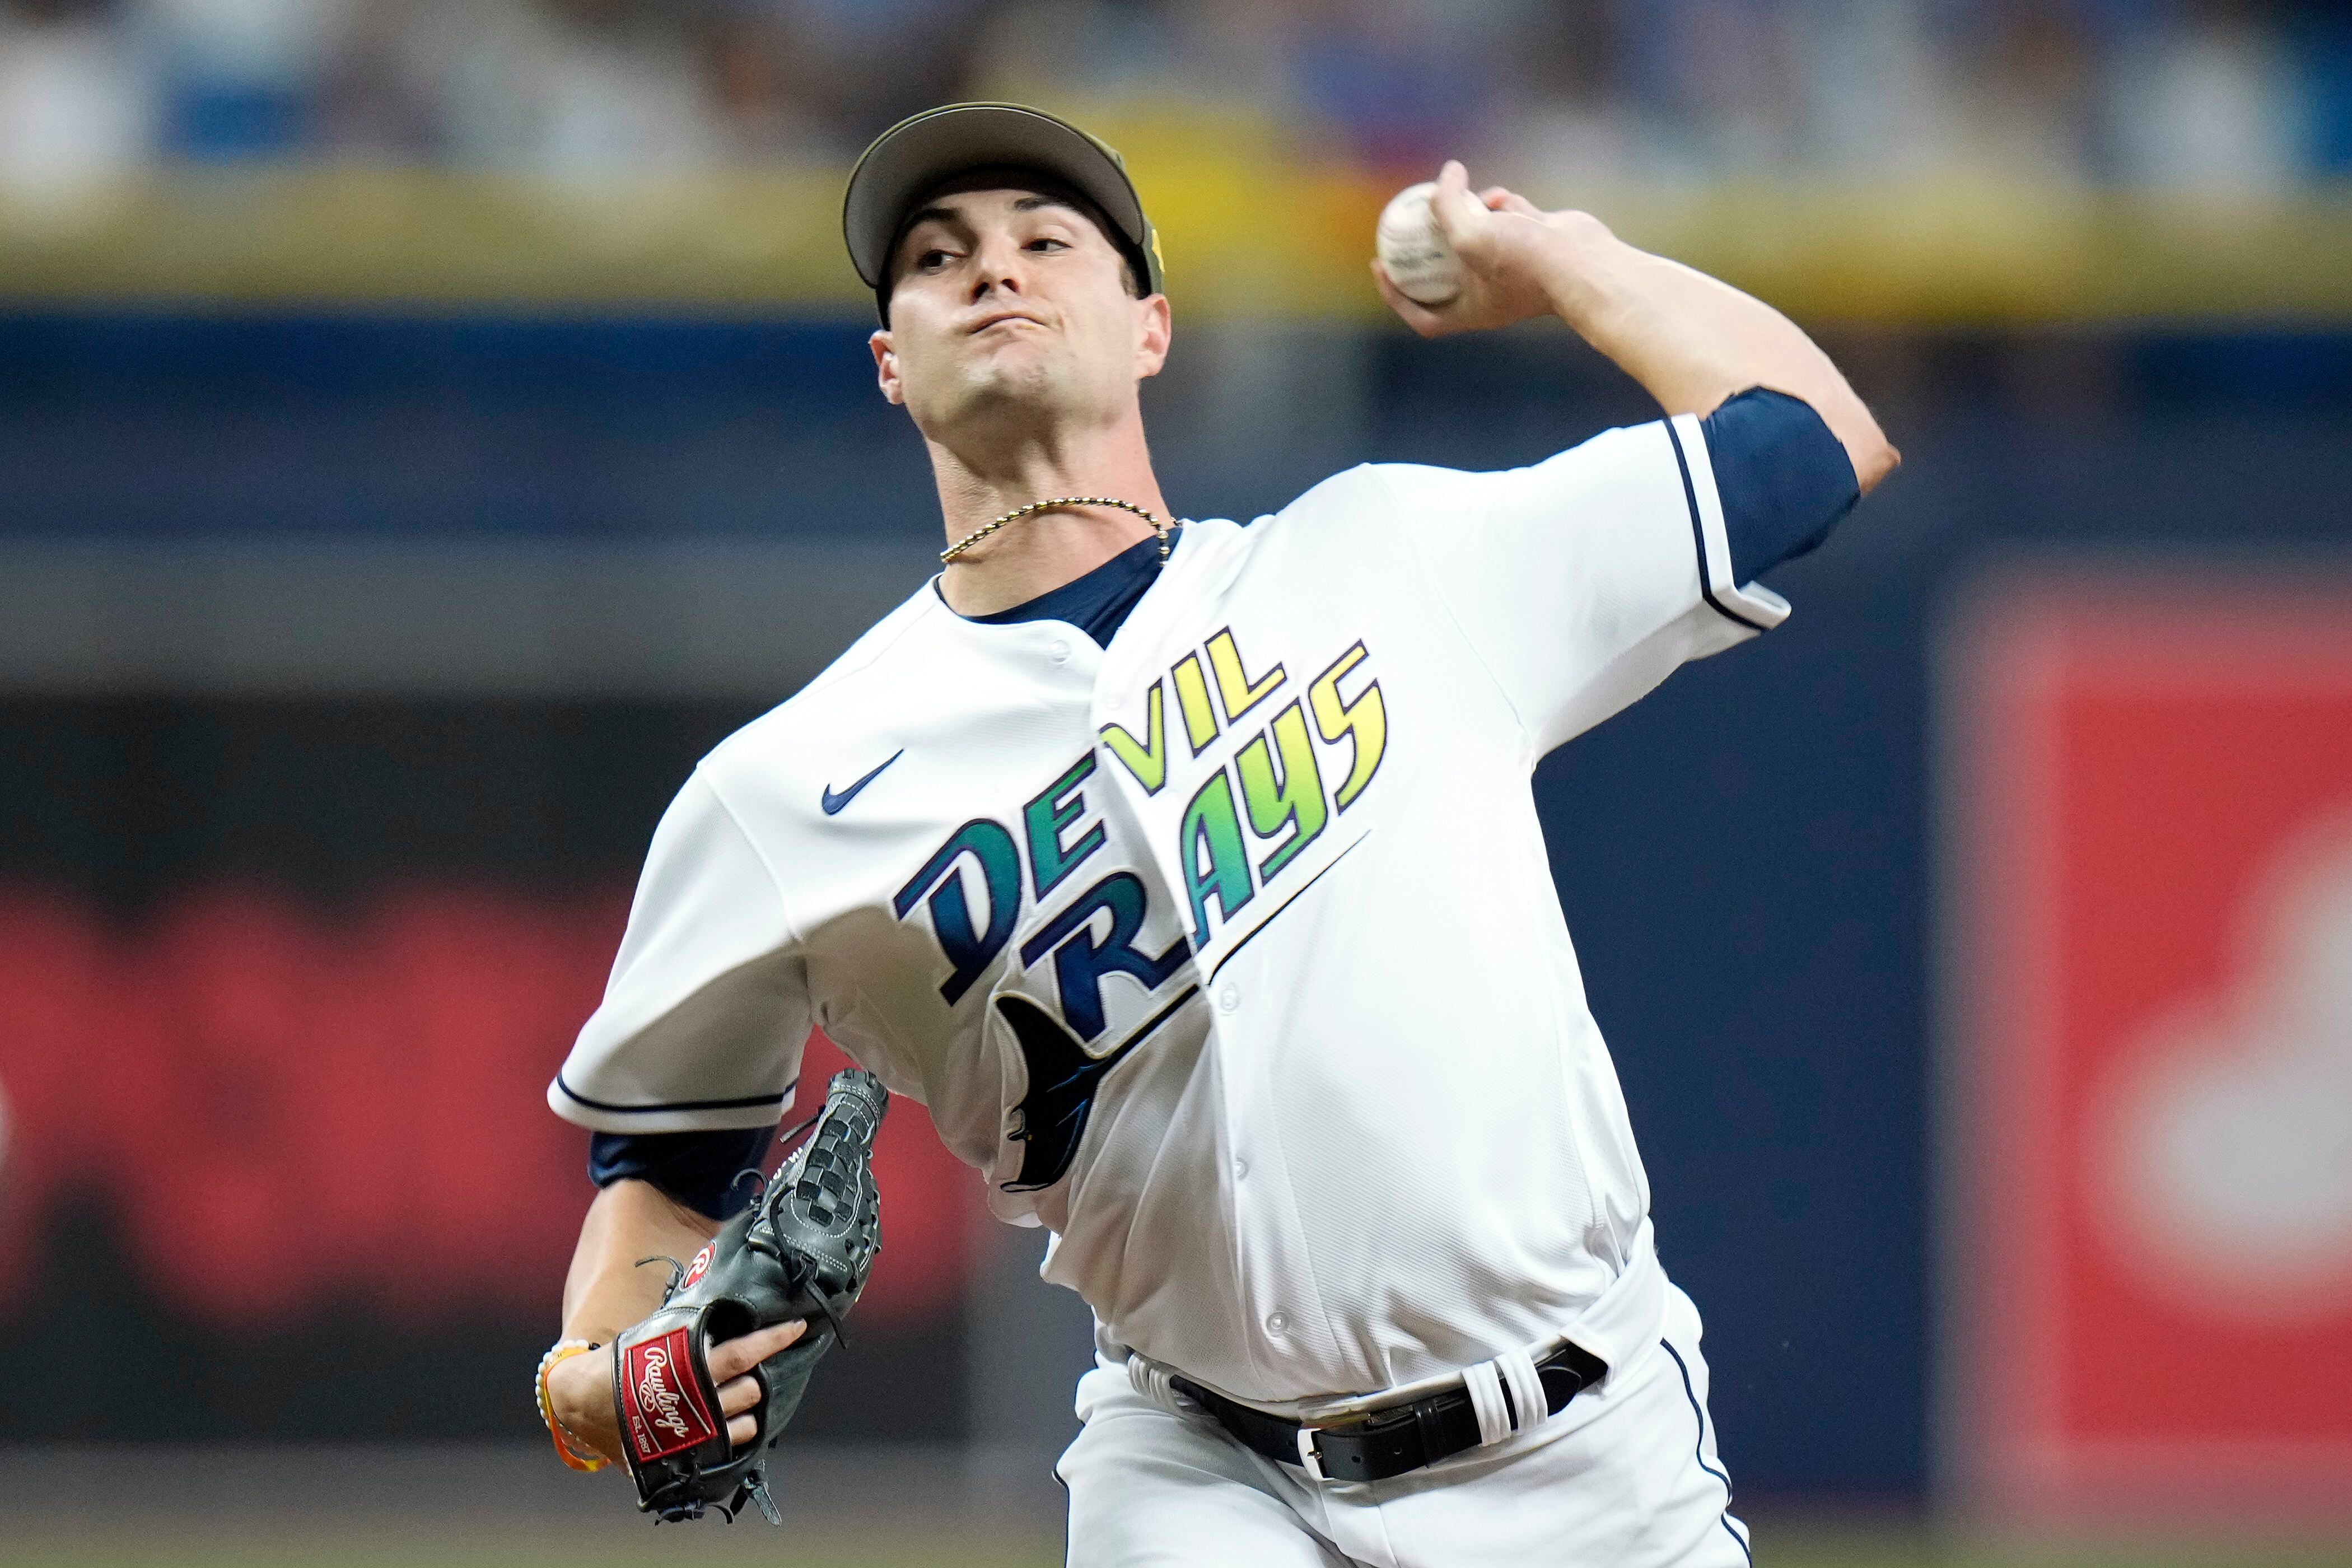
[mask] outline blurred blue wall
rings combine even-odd
[[[2090,333],[1833,339],[1908,462],[1823,551],[1775,577],[1798,610],[1786,630],[1696,669],[1547,763],[1537,780],[1556,875],[1650,1167],[1667,1263],[1706,1313],[1723,1446],[1735,1476],[1754,1489],[1918,1494],[1930,1474],[1933,1259],[1934,637],[1952,597],[1988,565],[2033,558],[2337,561],[2352,537],[2352,337]],[[868,540],[919,584],[938,523],[919,443],[875,394],[860,324],[152,316],[0,317],[0,542],[264,539]],[[1292,326],[1234,327],[1186,340],[1150,402],[1169,496],[1190,515],[1255,515],[1354,460],[1412,459],[1475,467],[1518,463],[1647,412],[1638,391],[1557,331],[1426,345],[1402,335]],[[835,649],[795,649],[811,673]]]

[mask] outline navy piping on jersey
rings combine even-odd
[[[1705,601],[1723,616],[1736,623],[1759,632],[1769,629],[1727,605],[1716,594],[1711,579],[1703,522],[1684,447],[1673,420],[1664,421],[1664,427],[1672,444],[1685,495],[1697,559],[1698,580]]]
[[[592,1100],[572,1090],[559,1072],[555,1084],[562,1093],[577,1103],[591,1109],[616,1114],[651,1114],[667,1111],[747,1109],[773,1105],[780,1112],[798,1083],[796,1079],[777,1094],[730,1099],[625,1105]]]
[[[1728,399],[1700,422],[1720,506],[1734,583],[1752,582],[1760,574],[1818,547],[1860,499],[1858,484],[1845,449],[1811,405],[1785,394],[1757,386]],[[1724,616],[1758,631],[1768,629],[1718,597],[1708,569],[1704,528],[1685,450],[1675,424],[1664,422],[1674,449],[1691,520],[1702,592],[1707,603]]]
[[[1069,1568],[1072,1522],[1071,1514],[1074,1505],[1067,1481],[1061,1476],[1059,1468],[1060,1458],[1056,1458],[1050,1468],[1054,1478],[1065,1494],[1065,1543],[1062,1557],[1063,1568]]]
[[[1687,1364],[1669,1342],[1661,1338],[1660,1344],[1674,1361],[1681,1374],[1683,1385],[1698,1424],[1698,1437],[1694,1450],[1699,1468],[1723,1484],[1726,1491],[1725,1511],[1720,1520],[1723,1527],[1739,1547],[1744,1555],[1752,1565],[1752,1552],[1748,1542],[1733,1528],[1728,1511],[1732,1497],[1732,1486],[1727,1472],[1707,1464],[1704,1455],[1706,1419],[1704,1409],[1697,1401]]]

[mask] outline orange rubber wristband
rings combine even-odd
[[[557,1364],[574,1356],[588,1353],[602,1347],[585,1340],[570,1339],[558,1342],[542,1358],[535,1373],[534,1391],[538,1412],[550,1435],[559,1458],[572,1470],[592,1474],[604,1468],[610,1461],[601,1457],[577,1452],[565,1441],[570,1435],[553,1412],[547,1387],[549,1374]]]

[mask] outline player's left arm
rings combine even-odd
[[[1845,450],[1858,491],[1865,494],[1901,461],[1866,406],[1824,353],[1780,312],[1717,279],[1623,243],[1592,215],[1576,211],[1546,212],[1500,186],[1473,194],[1463,164],[1454,161],[1441,174],[1431,211],[1463,264],[1464,289],[1443,307],[1423,306],[1404,297],[1376,262],[1375,280],[1391,309],[1424,337],[1504,325],[1542,314],[1556,314],[1648,390],[1668,415],[1706,415],[1745,390],[1760,386],[1809,405]]]

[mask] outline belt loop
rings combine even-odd
[[[1173,1377],[1169,1370],[1138,1352],[1130,1352],[1127,1370],[1130,1384],[1136,1392],[1170,1414],[1181,1415],[1187,1414],[1185,1401],[1173,1386]]]
[[[1508,1394],[1513,1410],[1515,1431],[1525,1432],[1545,1419],[1549,1413],[1549,1403],[1530,1353],[1524,1348],[1506,1352],[1492,1363]]]
[[[1319,1485],[1327,1480],[1314,1443],[1318,1428],[1302,1425],[1297,1429],[1297,1444],[1300,1464],[1311,1479]]]
[[[1513,1434],[1514,1426],[1505,1403],[1500,1376],[1494,1362],[1477,1363],[1463,1370],[1464,1385],[1470,1398],[1479,1431],[1481,1447],[1499,1444]]]

